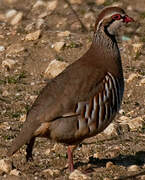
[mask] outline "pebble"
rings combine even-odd
[[[44,73],[44,77],[50,78],[54,78],[55,77],[63,71],[69,64],[65,62],[62,62],[57,60],[53,60],[53,62],[52,60],[46,69]]]
[[[83,0],[70,0],[70,3],[73,4],[81,4]]]
[[[137,117],[135,118],[134,118],[129,121],[128,122],[129,128],[132,130],[142,129],[145,124],[144,119],[143,121],[142,117]]]
[[[143,128],[143,127],[145,123],[142,117],[137,117],[132,119],[125,116],[123,116],[119,118],[119,122],[123,124],[127,124],[129,126],[130,130],[135,130]]]
[[[20,176],[18,175],[20,175],[20,171],[16,170],[18,169],[14,169],[10,171],[10,175]]]
[[[12,10],[8,10],[5,15],[7,19],[11,19],[13,17],[17,14],[17,11],[14,9],[10,9]]]
[[[19,53],[23,51],[24,51],[25,48],[19,43],[15,43],[17,44],[11,44],[7,49],[7,56],[14,56],[14,57]]]
[[[6,90],[5,89],[2,93],[2,96],[5,97],[9,96],[9,92]]]
[[[145,175],[143,175],[139,178],[142,180],[145,180]]]
[[[89,180],[92,179],[88,176],[84,174],[80,171],[79,170],[75,170],[69,175],[69,179],[72,180]]]
[[[10,22],[11,25],[15,25],[19,23],[22,19],[23,15],[23,12],[18,12],[13,18]]]
[[[25,31],[31,31],[32,30],[34,26],[34,22],[31,23],[27,25],[26,24]]]
[[[139,85],[140,86],[144,85],[145,83],[145,78],[144,78],[140,80]]]
[[[55,10],[57,6],[58,2],[57,0],[55,0],[47,2],[47,11],[51,11],[51,12]]]
[[[60,42],[56,42],[56,43],[52,45],[52,49],[53,48],[58,52],[60,52],[64,46],[65,44],[65,42],[61,41]]]
[[[119,118],[119,122],[123,123],[127,121],[130,121],[130,118],[126,116],[122,116]]]
[[[44,173],[46,174],[46,173],[52,176],[57,175],[61,172],[60,171],[56,169],[46,169],[41,172]]]
[[[125,112],[123,109],[120,109],[119,112],[119,114],[123,115]]]
[[[113,166],[114,166],[113,162],[110,161],[106,163],[106,167],[107,169]]]
[[[37,30],[37,31],[27,34],[25,38],[26,41],[32,41],[36,40],[40,37],[41,31],[42,30]]]
[[[26,114],[24,114],[20,116],[20,120],[21,122],[25,122],[26,118]]]
[[[46,6],[46,3],[45,2],[41,0],[37,0],[35,4],[34,3],[33,8],[40,8],[42,6]]]
[[[110,137],[111,136],[116,136],[120,134],[119,129],[117,128],[119,128],[117,124],[116,123],[112,123],[103,131],[103,135],[104,134]]]
[[[4,51],[5,49],[5,47],[4,46],[0,46],[0,52]]]
[[[121,37],[123,41],[130,41],[132,39],[128,37],[123,35],[122,37]]]
[[[31,95],[29,98],[34,102],[37,97],[37,95]]]
[[[44,24],[45,20],[41,18],[39,18],[36,23],[36,28],[39,29],[40,29],[43,24]]]
[[[96,4],[99,5],[100,5],[104,4],[106,0],[96,0]]]
[[[1,159],[0,162],[0,170],[6,173],[9,173],[12,169],[12,164],[9,160],[3,159]]]
[[[0,39],[4,39],[5,38],[4,35],[0,34]],[[3,47],[4,47],[4,46],[3,45]]]
[[[52,151],[48,148],[45,152],[45,156],[46,154],[48,156],[50,153]]]
[[[135,43],[133,44],[132,44],[134,52],[137,53],[140,51],[143,46],[143,43]]]
[[[135,165],[132,165],[128,167],[128,171],[138,171],[140,169],[139,166]]]
[[[133,80],[139,76],[137,73],[131,73],[126,81],[128,83],[132,82]]]
[[[12,59],[7,59],[3,61],[2,62],[2,67],[8,70],[12,69],[16,63],[17,62]]]
[[[99,158],[99,159],[103,158],[103,154],[99,152],[97,152],[92,156],[95,158]]]
[[[70,36],[71,32],[70,34],[70,31],[63,31],[65,32],[61,32],[57,33],[58,37],[66,37]]]
[[[102,180],[111,180],[111,179],[106,177]]]
[[[19,0],[4,0],[5,3],[9,4],[13,4],[17,2]]]
[[[2,122],[4,123],[0,123],[0,129],[7,130],[11,129],[10,128],[9,124],[7,123],[9,122]]]

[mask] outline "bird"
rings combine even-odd
[[[127,15],[123,9],[119,7],[105,7],[100,13],[96,19],[92,44],[85,54],[69,66],[62,72],[48,82],[44,88],[43,88],[30,109],[27,113],[26,121],[25,121],[21,130],[12,143],[8,149],[7,155],[10,157],[20,149],[25,144],[27,145],[26,150],[26,159],[31,161],[34,143],[37,137],[44,137],[54,142],[61,143],[68,147],[67,151],[68,157],[68,167],[71,173],[74,169],[73,160],[73,151],[75,147],[85,139],[96,135],[101,132],[112,122],[120,108],[124,91],[124,79],[120,51],[116,39],[116,32],[121,25],[135,21],[131,17]]]

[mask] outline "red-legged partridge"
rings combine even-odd
[[[32,155],[32,151],[34,143],[36,137],[45,137],[57,142],[66,144],[67,145],[76,145],[86,138],[93,136],[103,131],[112,121],[120,107],[123,95],[124,87],[124,81],[121,61],[119,49],[114,34],[120,25],[133,21],[133,19],[127,15],[124,10],[118,7],[108,7],[100,13],[96,21],[95,30],[92,44],[88,51],[83,56],[68,67],[61,73],[47,84],[43,89],[28,113],[22,129],[19,134],[14,140],[8,152],[9,156],[13,155],[22,145],[27,144],[27,156],[26,154],[27,161]],[[71,148],[69,146],[68,149],[69,169],[73,172],[73,161]]]

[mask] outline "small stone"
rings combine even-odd
[[[99,152],[97,152],[92,156],[95,158],[99,158],[99,159],[103,158],[103,154]]]
[[[142,180],[145,180],[145,175],[143,175],[139,178]]]
[[[68,63],[55,60],[51,61],[51,62],[48,66],[44,73],[44,77],[50,78],[54,78],[55,77],[63,71],[69,64]]]
[[[145,123],[143,119],[141,118],[143,117],[138,117],[134,118],[129,121],[128,120],[128,124],[131,130],[133,130],[142,129]]]
[[[119,127],[116,123],[112,123],[103,131],[103,135],[104,134],[110,137],[112,136],[116,136],[120,134]]]
[[[15,43],[17,44],[11,44],[7,49],[7,56],[14,56],[14,57],[19,53],[23,51],[24,51],[25,48],[19,43]]]
[[[46,175],[46,173],[52,176],[57,175],[61,172],[60,171],[56,169],[46,169],[42,171],[44,172],[42,173],[45,173]]]
[[[46,18],[44,17],[48,16],[48,12],[44,12],[40,14],[39,17],[40,18]]]
[[[113,162],[110,161],[106,163],[106,168],[110,168],[110,167],[114,166]]]
[[[119,118],[119,122],[123,123],[127,121],[130,121],[130,118],[126,116],[122,116]]]
[[[37,96],[35,95],[31,95],[30,98],[33,102],[36,100]]]
[[[120,109],[119,112],[119,114],[123,115],[124,113],[125,115],[125,111],[122,109]]]
[[[139,166],[135,165],[132,165],[128,167],[128,171],[138,171],[140,169]]]
[[[14,169],[10,171],[10,175],[20,176],[18,175],[20,175],[20,171],[16,170],[18,169]]]
[[[96,0],[96,4],[99,5],[100,5],[104,4],[106,0]]]
[[[25,40],[29,41],[33,41],[38,39],[40,37],[41,31],[42,30],[37,30],[37,31],[30,33],[26,35]]]
[[[0,46],[0,52],[4,51],[5,49],[5,47],[4,46]]]
[[[7,123],[9,122],[2,122],[4,123],[0,123],[0,129],[7,130],[11,129],[10,128],[9,124]]]
[[[30,85],[33,86],[35,85],[35,82],[31,82]]]
[[[133,45],[132,43],[133,49],[133,51],[136,53],[138,53],[141,49],[143,45],[143,43],[134,43]]]
[[[26,114],[24,114],[20,116],[20,120],[21,122],[25,122],[26,118]]]
[[[52,0],[54,1],[49,1],[47,4],[47,10],[50,11],[54,11],[56,9],[58,2],[57,0]]]
[[[16,63],[17,62],[11,59],[7,59],[3,61],[2,62],[2,67],[8,70],[12,69]]]
[[[70,0],[70,3],[73,4],[81,4],[83,0]]]
[[[7,19],[11,19],[13,17],[17,14],[17,11],[14,9],[10,9],[12,10],[8,10],[5,15]]]
[[[5,3],[9,4],[13,4],[17,2],[19,0],[4,0]]]
[[[11,25],[15,25],[19,23],[21,20],[23,16],[23,12],[18,12],[13,18],[10,23]]]
[[[6,90],[5,89],[2,93],[3,98],[4,97],[7,97],[9,94],[10,93]]]
[[[89,180],[92,179],[88,176],[84,174],[80,171],[79,170],[75,170],[69,175],[69,179],[72,180]]]
[[[59,32],[57,35],[60,37],[66,37],[70,36],[71,32],[70,34],[70,31],[65,31],[63,32]]]
[[[51,150],[49,149],[48,148],[45,152],[45,155],[49,156],[48,155],[50,154]]]
[[[62,42],[57,42],[52,46],[57,52],[61,52],[60,51],[64,46],[65,42],[61,41]]]
[[[34,22],[31,23],[27,25],[26,24],[25,31],[27,31],[28,32],[32,30],[34,26]]]
[[[111,179],[106,177],[102,180],[111,180]]]
[[[132,119],[125,116],[121,116],[119,119],[119,122],[122,124],[127,124],[129,126],[130,130],[135,130],[143,128],[143,127],[145,123],[142,117],[137,117]]]
[[[12,164],[9,160],[3,159],[1,159],[0,162],[0,170],[6,173],[9,173],[12,169]]]
[[[140,80],[139,85],[140,86],[144,85],[145,83],[145,78],[144,78]]]
[[[139,76],[137,73],[132,73],[132,75],[131,73],[126,81],[128,83],[132,82],[133,80]]]
[[[36,28],[38,29],[42,28],[41,27],[44,23],[45,22],[44,19],[40,18],[39,18],[36,23]]]
[[[40,8],[42,6],[46,6],[46,3],[44,1],[40,0],[36,1],[36,2],[33,6],[33,8]]]
[[[0,39],[4,39],[4,35],[0,34]],[[4,47],[4,46],[3,45],[3,47]]]

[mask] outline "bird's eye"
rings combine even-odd
[[[121,19],[121,15],[120,14],[116,14],[112,16],[112,19],[116,20],[120,20]]]

